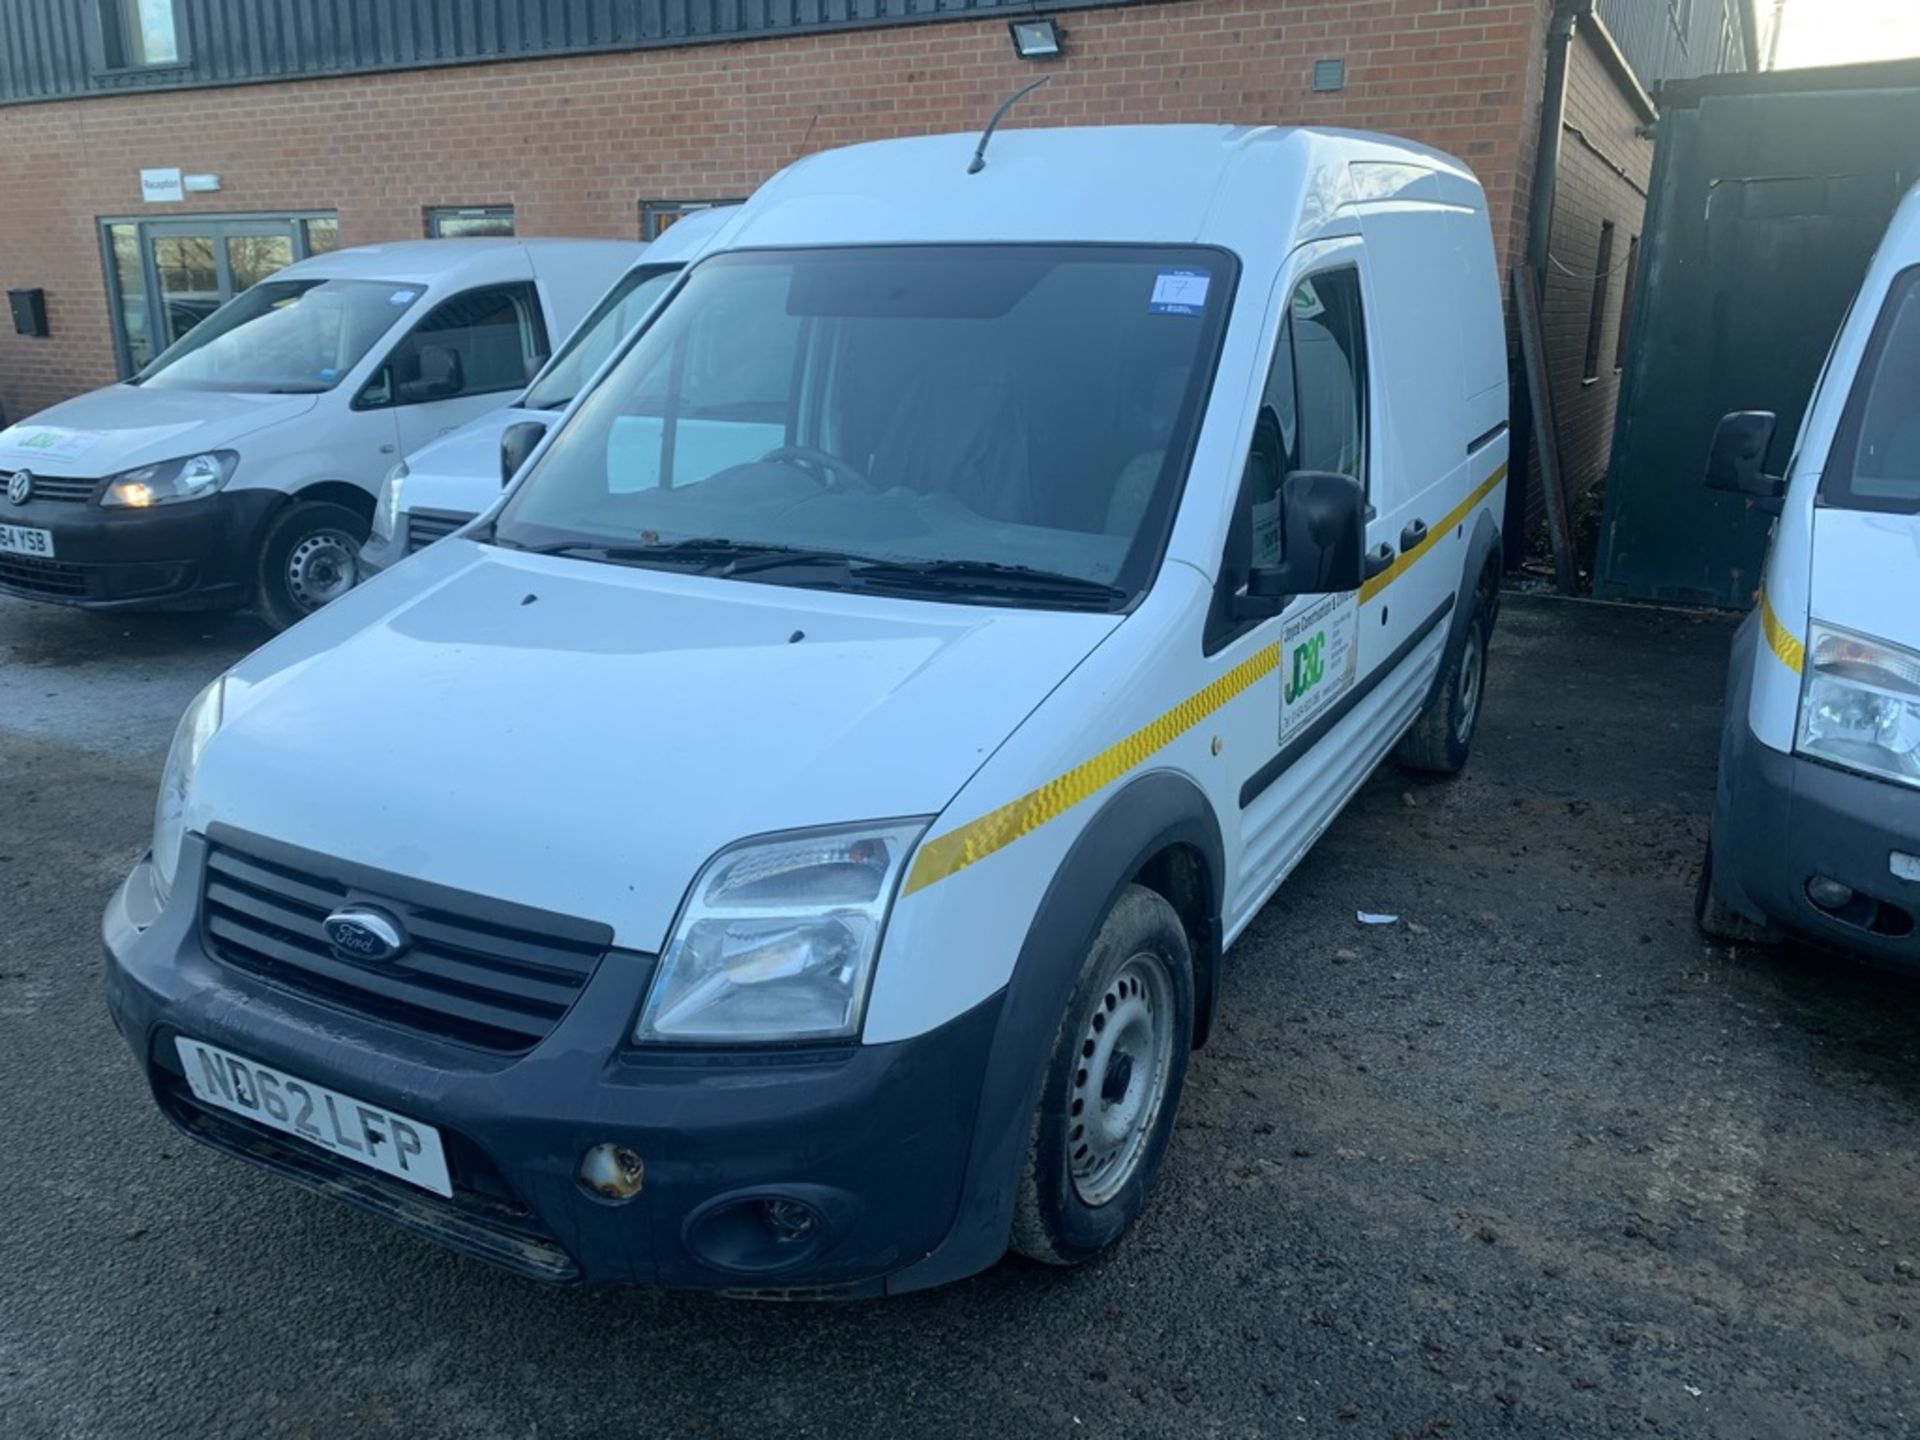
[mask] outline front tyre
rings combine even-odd
[[[1477,604],[1467,623],[1464,641],[1433,694],[1396,749],[1395,758],[1407,770],[1438,775],[1457,775],[1467,763],[1483,702],[1490,623],[1485,605]]]
[[[326,502],[297,502],[280,512],[268,525],[261,548],[257,586],[258,612],[277,631],[282,631],[351,589],[358,579],[357,554],[369,531],[369,523],[348,507]]]
[[[1194,988],[1189,940],[1177,913],[1160,894],[1133,884],[1115,901],[1088,951],[1058,1032],[1031,1128],[1028,1154],[1017,1197],[1011,1245],[1018,1254],[1050,1264],[1073,1266],[1114,1245],[1143,1209],[1161,1161],[1179,1103],[1193,1034]]]

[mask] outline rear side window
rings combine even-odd
[[[430,402],[463,396],[519,389],[548,357],[547,334],[534,287],[526,282],[468,290],[439,303],[395,348],[383,370],[371,380],[358,401],[362,407]]]
[[[1868,345],[1823,476],[1821,498],[1827,504],[1842,508],[1920,514],[1920,266],[1898,275]]]

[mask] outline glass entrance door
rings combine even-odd
[[[122,377],[134,374],[234,295],[303,257],[336,247],[338,226],[331,216],[269,216],[107,221],[102,224],[118,363]]]

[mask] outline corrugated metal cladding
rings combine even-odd
[[[0,0],[0,104],[67,96],[214,85],[536,56],[678,45],[770,33],[914,23],[1033,8],[1030,0],[174,0],[182,59],[179,65],[134,71],[108,71],[101,33],[102,14],[114,15],[128,0]],[[1086,8],[1115,0],[1068,0],[1047,5],[1050,11]]]
[[[1658,83],[1750,69],[1742,11],[1754,0],[1597,0],[1596,10],[1644,87],[1650,90]]]

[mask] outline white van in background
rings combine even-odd
[[[1721,420],[1706,480],[1778,515],[1756,605],[1735,637],[1713,823],[1696,900],[1701,928],[1719,938],[1764,942],[1790,933],[1893,962],[1920,963],[1920,518],[1920,187],[1901,204],[1829,355],[1783,478],[1763,473],[1776,417],[1748,411]]]
[[[381,479],[401,456],[511,398],[641,250],[633,243],[554,239],[464,239],[360,246],[296,263],[234,297],[129,380],[67,401],[0,431],[0,593],[101,609],[253,607],[281,629],[349,589]]]
[[[152,845],[105,913],[107,1001],[159,1104],[191,1137],[467,1253],[542,1279],[844,1295],[910,1290],[973,1274],[1007,1251],[1072,1265],[1111,1247],[1143,1212],[1174,1128],[1189,1052],[1208,1038],[1226,951],[1383,759],[1442,774],[1464,766],[1481,711],[1507,471],[1505,334],[1486,197],[1465,164],[1416,144],[1347,132],[1189,124],[901,138],[807,157],[764,184],[549,434],[489,517],[384,573],[232,668],[188,708],[163,776]]]
[[[502,437],[511,426],[526,424],[517,458],[523,458],[546,427],[554,423],[623,339],[650,311],[682,269],[714,238],[739,206],[715,206],[687,215],[645,248],[640,261],[621,277],[533,380],[523,395],[408,455],[386,476],[376,501],[371,534],[360,555],[361,579],[454,531],[494,504],[513,471],[503,470]]]

